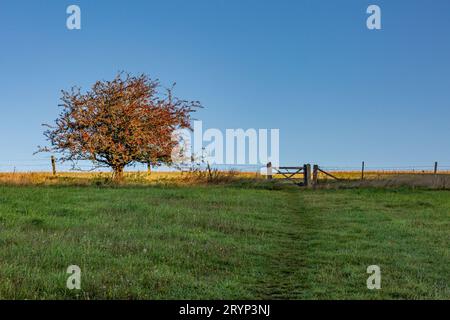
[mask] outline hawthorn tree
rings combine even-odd
[[[173,87],[162,92],[159,81],[150,79],[147,75],[132,76],[125,73],[120,73],[111,81],[99,81],[94,84],[91,89],[84,93],[78,87],[74,87],[69,91],[62,90],[61,105],[63,109],[53,125],[43,124],[49,128],[44,133],[51,146],[39,150],[61,153],[60,160],[75,163],[82,160],[90,160],[95,167],[107,166],[113,170],[113,176],[115,180],[122,180],[125,166],[137,163],[157,165],[171,163],[171,154],[178,141],[171,136],[175,130],[183,128],[190,128],[191,113],[202,106],[198,101],[187,101],[173,97],[172,92]]]

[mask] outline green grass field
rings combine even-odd
[[[436,191],[417,189],[388,189],[302,190],[295,188],[278,191],[225,186],[149,187],[0,186],[0,299],[102,299],[109,298],[132,299],[280,299],[450,299],[450,191]],[[366,267],[373,264],[381,266],[382,290],[368,290],[366,286]],[[66,270],[69,265],[81,266],[81,290],[66,289]]]

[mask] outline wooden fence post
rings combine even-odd
[[[435,162],[434,165],[434,174],[436,175],[437,174],[438,166],[438,162]]]
[[[52,154],[51,158],[52,172],[53,175],[56,175],[56,161],[54,156]]]
[[[305,164],[304,167],[304,186],[308,186],[307,187],[311,185],[311,165],[309,164]]]
[[[272,179],[272,164],[273,163],[269,162],[267,164],[267,179],[270,179],[268,180]]]
[[[319,167],[316,163],[314,166],[313,164],[313,186],[316,186],[318,183],[318,171]]]
[[[364,173],[365,167],[365,163],[366,162],[362,161],[362,165],[361,176],[361,180],[364,180]]]

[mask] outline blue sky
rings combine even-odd
[[[43,156],[31,156],[37,145],[44,145],[41,123],[53,121],[59,113],[60,90],[76,85],[87,88],[96,80],[112,78],[119,69],[135,73],[143,72],[167,85],[177,81],[176,94],[182,98],[200,100],[205,108],[195,116],[202,120],[205,128],[280,128],[280,164],[293,165],[309,162],[332,166],[358,166],[363,159],[370,166],[412,166],[431,165],[435,161],[450,166],[450,1],[318,0],[314,1],[260,0],[94,1],[20,1],[2,0],[0,4],[0,136],[0,165],[11,164],[24,168]],[[372,32],[366,28],[366,10],[369,4],[378,4],[382,11],[382,30]],[[80,5],[82,12],[82,30],[69,31],[66,27],[66,7],[71,4]]]

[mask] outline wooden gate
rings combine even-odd
[[[306,164],[300,167],[273,167],[270,161],[267,165],[267,179],[276,179],[287,180],[293,183],[298,186],[309,186],[311,183],[311,164]],[[302,176],[299,178],[295,176],[301,175]]]

